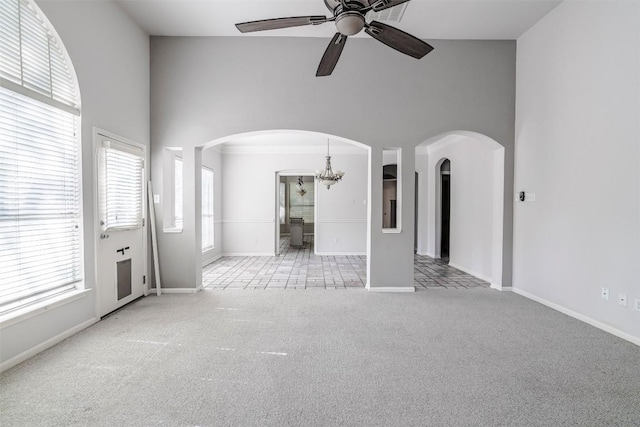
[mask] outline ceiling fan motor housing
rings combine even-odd
[[[336,18],[335,24],[338,31],[342,34],[346,36],[351,36],[356,34],[360,32],[364,27],[365,23],[365,18],[360,12],[350,11],[339,13],[339,15]]]

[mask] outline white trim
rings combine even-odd
[[[261,219],[253,220],[228,220],[224,219],[220,222],[224,224],[227,223],[250,224],[255,223],[272,223],[276,222],[275,220],[271,219],[265,219],[259,220]]]
[[[491,290],[492,289],[494,289],[499,291],[508,292],[512,292],[513,290],[514,289],[510,286],[503,286],[498,284],[492,283],[490,285]]]
[[[318,221],[319,224],[328,223],[362,223],[366,224],[368,220],[364,219],[324,219],[326,220],[322,220]]]
[[[76,289],[54,297],[48,298],[37,303],[28,305],[0,317],[0,330],[10,326],[54,309],[85,297],[92,289]],[[78,287],[82,287],[84,286],[81,282]]]
[[[352,251],[348,252],[316,252],[313,254],[320,256],[367,256],[366,251],[364,252],[355,252]]]
[[[59,343],[65,339],[96,323],[98,321],[95,317],[88,320],[67,330],[48,340],[39,344],[12,358],[0,364],[0,373],[24,361],[49,348]]]
[[[581,314],[557,304],[532,294],[528,292],[514,287],[512,291],[517,294],[551,308],[564,314],[586,323],[597,328],[630,342],[636,345],[640,346],[640,337],[637,337],[606,324],[585,315]]]
[[[225,143],[219,151],[224,155],[267,154],[309,154],[322,156],[326,156],[326,146],[324,142],[321,144],[289,145],[261,143],[255,143],[243,145],[234,145],[233,140]],[[364,148],[350,145],[338,145],[330,147],[332,156],[336,154],[345,155],[365,155]]]
[[[0,86],[11,91],[35,100],[74,115],[76,116],[80,116],[80,111],[78,108],[74,107],[50,97],[8,80],[0,77]]]
[[[216,255],[215,255],[211,258],[202,262],[202,266],[203,268],[212,263],[220,259],[223,255],[221,253]]]
[[[163,233],[170,234],[178,234],[183,232],[183,228],[163,228]]]
[[[189,294],[196,293],[200,292],[203,288],[204,287],[192,288],[167,288],[161,287],[162,294]],[[156,287],[150,289],[150,291],[155,291]]]
[[[241,256],[245,257],[250,256],[270,256],[268,257],[276,256],[274,252],[254,252],[256,253],[248,252],[241,252],[237,253],[231,252],[229,253],[223,253],[222,256]]]
[[[415,292],[415,288],[414,286],[404,287],[385,287],[369,286],[364,287],[369,291],[371,292],[388,293],[411,293]]]
[[[493,282],[491,278],[483,275],[467,268],[456,264],[450,261],[449,266],[464,272],[487,282],[491,283]]]
[[[382,231],[383,234],[401,234],[402,232],[402,230],[398,228],[383,228]]]

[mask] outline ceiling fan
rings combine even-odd
[[[239,31],[243,33],[310,25],[317,25],[334,21],[337,31],[328,46],[317,69],[316,76],[327,76],[332,73],[336,65],[349,36],[357,34],[364,28],[365,32],[375,39],[400,52],[413,57],[419,59],[433,50],[431,45],[401,30],[377,21],[366,23],[365,16],[369,11],[378,12],[404,3],[411,0],[324,0],[325,5],[332,13],[333,17],[317,16],[307,16],[279,18],[253,21],[235,24]]]

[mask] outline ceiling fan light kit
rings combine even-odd
[[[320,24],[328,22],[334,22],[337,31],[328,46],[319,64],[316,76],[327,76],[332,73],[346,43],[347,37],[355,35],[364,30],[370,36],[384,44],[402,53],[420,59],[434,49],[429,44],[399,29],[377,21],[366,22],[366,14],[370,11],[379,12],[407,2],[410,0],[324,0],[325,5],[331,12],[333,16],[329,17],[321,16],[308,16],[279,18],[245,22],[236,24],[239,31],[243,33]]]

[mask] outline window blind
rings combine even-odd
[[[75,287],[75,283],[82,279],[80,176],[80,159],[79,146],[76,136],[78,117],[72,114],[0,87],[0,313],[4,313],[26,304],[40,300]]]
[[[203,251],[214,247],[214,174],[211,169],[204,167],[202,169],[202,247]]]
[[[144,163],[142,152],[134,149],[124,150],[117,148],[117,144],[107,141],[99,151],[99,163],[98,180],[100,225],[103,231],[128,230],[143,227],[143,176]]]
[[[79,108],[79,97],[72,67],[60,40],[32,1],[24,0],[1,0],[0,5],[0,77],[4,86],[13,87],[11,83],[22,89],[22,93],[53,105],[57,102],[73,108],[69,111]]]
[[[181,158],[176,157],[174,161],[174,227],[179,229],[183,229],[183,163]]]
[[[307,183],[304,187],[307,191],[303,197],[297,191],[297,182],[289,182],[289,218],[303,218],[305,223],[314,223],[314,187],[313,183]]]

